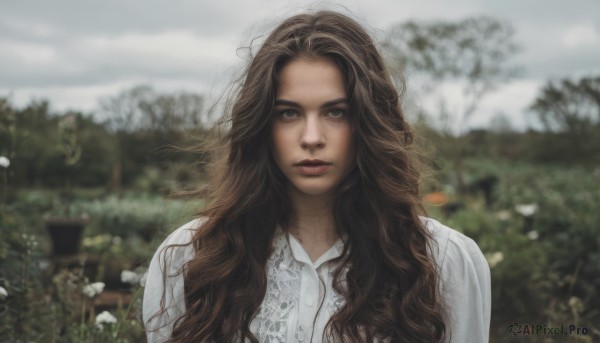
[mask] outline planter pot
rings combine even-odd
[[[45,219],[45,226],[51,238],[53,250],[53,254],[57,256],[72,255],[79,253],[83,232],[89,220],[87,217],[50,217]]]

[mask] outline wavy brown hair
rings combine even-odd
[[[418,215],[425,213],[419,199],[419,170],[412,145],[413,134],[401,110],[400,95],[393,85],[388,71],[370,35],[353,19],[335,12],[320,11],[291,17],[278,26],[267,38],[244,71],[239,90],[222,124],[228,127],[218,139],[223,148],[220,157],[213,162],[207,203],[200,214],[207,219],[193,237],[194,257],[183,267],[186,311],[175,323],[171,342],[231,342],[248,338],[253,342],[259,341],[248,329],[265,296],[267,285],[266,265],[277,225],[285,231],[290,221],[292,208],[286,192],[287,181],[274,162],[272,154],[272,123],[279,71],[289,61],[300,57],[332,59],[344,74],[350,112],[350,119],[356,151],[356,164],[339,186],[333,209],[336,229],[348,237],[334,275],[333,288],[345,298],[345,305],[329,319],[323,340],[340,339],[344,342],[370,342],[376,339],[390,338],[392,342],[438,342],[446,336],[445,309],[438,289],[439,278],[431,253],[433,239]]]

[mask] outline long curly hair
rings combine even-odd
[[[272,122],[279,72],[286,63],[300,57],[327,58],[335,62],[344,75],[354,141],[356,148],[356,162],[349,174],[339,185],[333,208],[336,230],[348,238],[334,274],[333,288],[346,299],[343,307],[330,318],[322,339],[327,341],[364,342],[389,338],[393,342],[435,342],[443,340],[446,333],[445,307],[439,292],[439,277],[431,253],[433,239],[418,215],[425,213],[419,198],[419,169],[413,146],[413,132],[406,122],[400,105],[401,93],[393,85],[389,72],[370,35],[355,20],[336,12],[321,11],[291,17],[281,23],[266,39],[245,69],[237,94],[221,123],[227,127],[218,138],[222,148],[212,164],[206,204],[200,215],[207,219],[193,235],[194,257],[181,269],[184,274],[185,312],[174,324],[171,342],[230,342],[247,339],[258,342],[249,327],[265,296],[267,286],[266,263],[272,251],[272,243],[277,226],[286,231],[290,222],[292,208],[287,193],[287,180],[274,162],[272,151]]]

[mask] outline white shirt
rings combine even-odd
[[[273,252],[267,263],[267,290],[259,311],[251,323],[250,329],[261,342],[312,342],[321,342],[324,329],[330,317],[344,304],[344,300],[332,287],[334,265],[330,260],[341,255],[343,248],[343,239],[339,240],[317,260],[313,263],[301,244],[295,237],[278,230],[273,242]],[[466,342],[483,343],[488,342],[491,307],[491,292],[490,269],[480,249],[473,240],[433,219],[421,217],[437,243],[433,245],[433,256],[440,273],[441,292],[449,312],[447,327],[450,336],[447,342]],[[202,224],[199,219],[178,228],[162,243],[150,263],[143,301],[143,318],[148,330],[161,328],[154,332],[147,332],[148,343],[163,342],[170,334],[173,322],[185,311],[183,279],[182,273],[168,278],[166,284],[165,313],[147,322],[159,310],[163,290],[164,246],[189,243],[195,230]],[[176,274],[179,268],[194,255],[192,245],[184,247],[167,250],[168,275]]]

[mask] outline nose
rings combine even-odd
[[[306,118],[304,127],[301,136],[301,146],[305,149],[312,150],[323,147],[325,142],[323,128],[320,122],[318,115],[313,116],[307,115]]]

